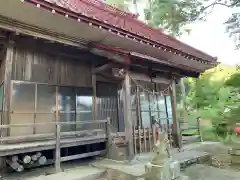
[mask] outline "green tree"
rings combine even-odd
[[[105,4],[106,3],[110,5],[126,12],[129,12],[129,2],[131,2],[131,0],[105,0]]]
[[[149,5],[145,10],[145,19],[147,20],[148,24],[156,28],[161,28],[170,34],[176,36],[180,36],[183,32],[188,31],[190,30],[186,28],[186,24],[187,25],[197,20],[199,16],[200,11],[203,6],[203,1],[205,0],[181,0],[183,1],[177,0],[151,0],[149,1]]]
[[[231,100],[232,104],[229,104],[229,110],[227,114],[227,120],[233,124],[238,123],[240,122],[240,72],[238,69],[238,71],[231,75],[229,79],[225,82],[225,86],[231,88]]]
[[[231,132],[229,128],[237,121],[237,114],[236,116],[238,105],[240,99],[238,99],[239,93],[235,87],[229,86],[227,82],[236,74],[236,70],[234,67],[230,67],[219,65],[219,66],[209,70],[204,73],[197,79],[188,78],[190,86],[187,96],[187,100],[186,100],[188,108],[188,112],[196,117],[200,117],[201,119],[210,120],[213,126],[213,131],[214,129],[215,134],[226,137],[227,133]]]

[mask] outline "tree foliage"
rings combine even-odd
[[[129,2],[131,2],[131,0],[105,0],[105,4],[106,3],[110,5],[126,12],[129,12]]]
[[[240,121],[240,74],[235,67],[231,67],[220,65],[219,66],[209,70],[204,73],[197,79],[188,78],[186,83],[188,83],[189,89],[187,93],[187,100],[186,100],[189,114],[194,114],[202,119],[210,120],[212,123],[214,129],[217,134],[226,136],[227,132],[231,132],[232,128],[230,128]]]
[[[177,0],[151,0],[149,3],[149,7],[145,9],[145,17],[149,24],[154,27],[157,28],[161,28],[168,32],[170,34],[175,36],[179,36],[184,32],[189,30],[185,26],[195,21],[198,17],[200,11],[203,6],[203,4],[202,0],[185,0],[181,1]]]

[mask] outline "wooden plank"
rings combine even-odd
[[[128,160],[131,161],[133,159],[134,155],[133,138],[132,134],[133,134],[132,130],[133,124],[132,126],[131,115],[131,97],[130,99],[131,93],[130,94],[131,90],[130,91],[131,85],[130,78],[128,72],[125,72],[124,83],[124,117],[124,121],[126,132],[126,139],[128,142],[128,156],[129,154]]]
[[[61,142],[60,138],[61,128],[60,124],[57,124],[56,127],[56,140],[55,155],[55,169],[56,173],[61,172],[61,165],[60,167],[61,159],[61,151],[60,142],[61,144],[60,140]]]
[[[137,86],[136,89],[136,99],[137,97],[136,102],[137,100],[136,105],[136,109],[137,113],[136,111],[137,116],[138,124],[137,122],[136,127],[139,126],[143,125],[142,124],[141,112],[140,101],[140,97],[139,86]]]
[[[95,96],[97,96],[96,81],[96,74],[92,74],[92,84],[93,92],[92,105],[93,103],[92,108],[93,116],[93,120],[96,120],[97,118],[96,119],[97,115],[97,97]]]
[[[133,127],[133,132],[134,146],[134,151],[136,155],[137,153],[137,147],[136,142],[137,144],[136,138],[136,134],[135,130],[136,132],[135,127]]]
[[[94,121],[85,121],[69,122],[59,122],[59,124],[64,125],[69,124],[67,125],[82,124],[88,124],[101,123],[105,123],[108,121],[106,120],[98,120]],[[26,124],[12,124],[4,125],[0,125],[0,128],[18,127],[32,126],[37,125],[47,125],[45,124],[47,123],[38,123],[32,124],[34,123],[30,123]],[[56,124],[56,122],[48,122],[47,124],[52,124]]]
[[[64,162],[77,159],[89,157],[94,156],[95,156],[99,155],[103,152],[105,151],[93,151],[95,152],[90,152],[86,153],[73,155],[69,156],[61,157],[61,162]]]
[[[148,134],[149,146],[149,150],[151,153],[152,149],[152,141],[151,134],[151,130],[148,126]]]
[[[156,129],[154,124],[152,127],[152,134],[153,140],[153,144],[156,144]]]
[[[144,149],[146,153],[147,151],[147,143],[146,134],[146,130],[147,129],[143,128],[143,133],[144,145]]]
[[[109,64],[105,64],[101,66],[94,69],[92,73],[97,74],[95,73],[99,73],[103,71],[104,71],[113,67],[113,64],[111,63],[107,63]]]
[[[8,144],[0,145],[0,157],[23,153],[40,151],[47,150],[51,150],[55,149],[56,140],[46,140],[48,141],[34,142],[22,143],[12,144]],[[61,148],[71,147],[84,145],[89,144],[99,143],[102,142],[106,142],[106,136],[98,137],[100,136],[94,136],[96,137],[86,138],[73,138],[63,139],[61,142]]]
[[[5,67],[4,80],[3,93],[4,91],[3,100],[3,109],[2,120],[2,124],[8,124],[10,119],[10,112],[11,104],[10,106],[11,88],[12,71],[14,56],[14,43],[13,41],[9,41],[7,45],[5,58],[4,63],[5,61]],[[1,129],[1,136],[6,136],[8,133],[8,131],[3,129]]]
[[[174,78],[171,83],[170,94],[171,101],[172,113],[173,128],[172,132],[174,143],[178,148],[182,148],[182,142],[180,129],[176,114],[176,83]]]
[[[138,130],[138,135],[139,149],[139,153],[143,152],[142,151],[142,147],[141,136],[141,127],[139,125]]]

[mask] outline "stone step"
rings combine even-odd
[[[186,144],[184,145],[197,142],[199,142],[201,141],[201,136],[199,135],[195,135],[191,136],[182,136],[182,140],[183,144]]]

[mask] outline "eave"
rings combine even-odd
[[[14,30],[21,29],[21,33],[29,33],[29,29],[33,29],[31,33],[38,31],[38,35],[46,32],[50,35],[45,35],[42,37],[50,39],[53,35],[58,40],[64,43],[72,42],[73,45],[78,46],[85,47],[89,44],[102,44],[108,47],[115,47],[124,51],[137,53],[141,53],[149,57],[152,57],[156,60],[160,60],[159,64],[164,61],[172,66],[177,66],[182,68],[183,66],[188,67],[182,69],[188,71],[190,69],[197,72],[201,72],[216,65],[216,61],[208,60],[193,56],[179,50],[174,49],[157,42],[157,43],[149,39],[136,34],[133,34],[118,27],[112,26],[107,23],[102,22],[93,17],[91,18],[84,14],[75,13],[71,10],[59,7],[55,4],[47,3],[43,1],[34,0],[26,1],[32,4],[25,4],[18,0],[9,0],[4,2],[0,2],[0,14],[7,19],[3,22],[9,26],[1,26]],[[15,11],[10,11],[11,7],[17,7]],[[30,16],[25,16],[27,11]]]

